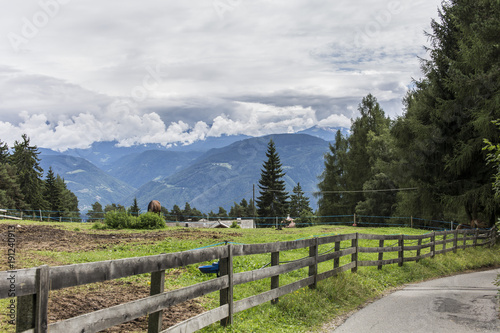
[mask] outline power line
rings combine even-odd
[[[337,193],[357,193],[376,192],[380,192],[399,191],[418,190],[418,189],[419,188],[416,187],[412,188],[405,188],[389,189],[385,189],[365,190],[353,190],[333,191],[303,191],[301,192],[308,193],[324,193],[328,194]],[[276,192],[281,190],[275,190],[265,189],[267,190],[263,190],[263,191],[272,192]]]

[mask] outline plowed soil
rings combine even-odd
[[[157,242],[166,238],[187,239],[211,238],[223,240],[240,234],[236,233],[230,234],[204,229],[203,231],[192,228],[186,228],[164,231],[153,231],[145,233],[125,233],[105,231],[94,232],[78,232],[45,225],[16,225],[16,247],[19,252],[28,253],[23,250],[29,250],[29,255],[37,256],[37,251],[65,252],[73,252],[90,251],[109,248],[115,245],[137,242],[145,244]],[[55,322],[142,298],[149,296],[149,287],[146,283],[142,284],[118,280],[110,281],[60,290],[51,291],[49,302],[49,323]],[[199,301],[192,300],[164,310],[163,319],[163,329],[194,316],[205,311]],[[104,332],[141,332],[147,330],[147,317],[143,317],[109,329]],[[7,224],[0,224],[0,240],[3,244],[7,244]],[[166,278],[177,278],[172,274],[179,274],[180,270],[173,270],[173,272],[167,272]],[[7,270],[6,264],[2,262],[0,266],[0,270]],[[60,265],[49,260],[45,263],[52,265]],[[23,268],[22,263],[18,263],[16,268]]]

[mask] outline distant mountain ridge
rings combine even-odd
[[[166,147],[159,145],[145,145],[129,147],[117,147],[115,142],[106,142],[94,143],[89,149],[73,149],[62,153],[40,148],[41,166],[46,172],[51,165],[55,173],[64,178],[68,186],[78,197],[80,209],[85,212],[97,200],[103,205],[114,203],[130,206],[136,196],[143,211],[150,199],[159,199],[169,210],[175,204],[183,207],[186,201],[206,214],[211,210],[217,211],[219,206],[229,209],[233,202],[240,202],[242,198],[248,199],[252,198],[252,186],[258,182],[269,139],[273,138],[286,173],[287,191],[291,191],[298,181],[311,201],[312,208],[316,207],[316,200],[311,194],[316,190],[317,178],[324,169],[324,154],[328,152],[328,143],[335,135],[337,129],[327,129],[314,127],[301,133],[291,134],[278,134],[261,137],[231,136],[213,138],[188,146]],[[348,134],[347,129],[340,130]],[[256,185],[256,197],[259,190]]]
[[[316,191],[317,177],[322,171],[324,166],[323,157],[328,150],[328,142],[321,139],[304,134],[278,134],[238,141],[224,148],[213,149],[201,156],[188,167],[164,179],[147,183],[125,200],[130,201],[135,196],[141,206],[153,199],[159,200],[169,208],[176,204],[183,207],[186,202],[204,212],[215,211],[221,206],[228,210],[235,202],[239,202],[244,198],[248,200],[253,197],[252,188],[256,186],[256,198],[259,194],[257,185],[260,178],[261,168],[266,157],[267,145],[270,139],[274,141],[286,175],[284,177],[289,193],[299,181],[314,207],[317,201],[311,194]]]

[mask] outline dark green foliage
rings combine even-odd
[[[104,217],[104,223],[106,227],[114,229],[160,229],[166,226],[164,219],[157,214],[150,212],[141,215],[137,217],[129,214],[124,211],[113,210],[106,213]]]
[[[285,183],[283,179],[285,175],[283,171],[279,156],[276,150],[273,140],[271,139],[268,144],[268,149],[266,153],[267,160],[265,161],[261,170],[261,177],[258,184],[260,196],[256,199],[258,215],[262,217],[283,217],[286,213],[288,209],[288,194],[285,189]],[[261,226],[266,222],[260,222]]]
[[[102,206],[99,202],[95,202],[90,210],[88,210],[87,215],[89,217],[89,221],[99,221],[103,219],[104,217],[104,212]]]
[[[4,208],[26,210],[50,210],[50,216],[79,217],[78,206],[78,199],[72,192],[68,190],[64,181],[59,175],[55,175],[50,166],[45,181],[41,178],[43,174],[43,170],[40,165],[38,147],[30,145],[30,140],[26,135],[22,135],[23,142],[16,141],[14,147],[12,155],[10,153],[7,145],[0,140],[0,207]]]
[[[22,209],[26,208],[23,195],[19,184],[17,180],[17,176],[15,170],[11,165],[7,164],[0,163],[0,207],[4,208],[15,209]]]
[[[376,213],[373,209],[373,196],[362,190],[385,189],[385,185],[389,185],[389,189],[395,186],[386,175],[386,182],[379,182],[383,177],[383,164],[381,160],[390,160],[390,157],[384,157],[388,148],[384,146],[385,140],[379,140],[384,135],[388,136],[388,129],[390,125],[390,119],[385,114],[374,96],[370,94],[363,98],[357,109],[362,114],[351,123],[351,134],[346,140],[338,130],[335,144],[330,146],[330,153],[325,155],[325,170],[319,178],[319,212],[320,216],[344,215],[353,214],[359,208],[366,213]],[[392,206],[393,202],[387,203]]]
[[[253,202],[254,201],[250,200],[250,204],[243,198],[239,204],[235,202],[231,208],[229,213],[229,217],[251,217],[254,215],[253,210]]]
[[[43,174],[43,170],[39,164],[40,160],[38,156],[39,152],[37,146],[30,146],[30,140],[25,133],[21,142],[16,141],[14,145],[14,151],[10,158],[12,164],[16,170],[18,181],[26,203],[31,209],[45,209],[46,204],[43,198],[43,182],[41,178]]]
[[[107,212],[104,216],[104,223],[108,228],[117,229],[122,229],[131,228],[131,226],[136,224],[135,221],[137,217],[132,216],[123,211],[112,210]]]
[[[298,217],[303,211],[312,212],[312,210],[309,203],[309,199],[305,196],[299,183],[293,188],[293,193],[290,197],[289,213],[291,217]]]
[[[165,220],[157,214],[150,212],[146,212],[148,213],[142,214],[135,220],[135,224],[134,222],[131,227],[135,229],[160,229],[166,227]]]
[[[324,155],[325,163],[325,168],[323,172],[319,177],[320,181],[318,185],[320,192],[316,194],[319,198],[318,203],[320,216],[344,215],[352,213],[346,205],[344,198],[347,195],[339,192],[347,189],[344,176],[346,167],[347,141],[343,136],[340,130],[338,130],[335,139],[335,143],[329,146],[330,152]]]
[[[9,155],[10,157],[8,145],[0,140],[0,165],[8,163]]]
[[[112,203],[105,206],[104,211],[106,213],[113,211],[125,212],[126,210],[124,206],[119,204]]]
[[[494,197],[491,185],[492,169],[485,164],[486,153],[482,151],[484,137],[494,144],[499,143],[499,132],[491,121],[500,118],[500,48],[500,3],[495,0],[455,0],[443,3],[439,21],[432,21],[430,59],[423,61],[422,69],[425,77],[415,83],[416,87],[405,99],[406,113],[396,124],[393,131],[402,156],[401,160],[409,175],[408,181],[419,187],[419,194],[408,194],[417,198],[412,208],[415,215],[441,220],[451,212],[460,212],[462,219],[481,219],[493,223],[498,212],[498,202]]]
[[[46,208],[51,212],[51,216],[55,216],[57,217],[61,216],[61,211],[63,210],[62,199],[63,192],[64,188],[60,186],[62,185],[56,182],[56,178],[53,172],[50,166],[45,180],[44,185],[43,197],[47,204]]]
[[[129,209],[129,213],[134,216],[138,216],[139,215],[141,210],[140,209],[137,202],[137,198],[135,196],[133,203],[133,204]]]

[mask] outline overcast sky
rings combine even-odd
[[[37,146],[61,150],[87,147],[94,141],[118,140],[122,145],[146,143],[189,143],[211,136],[242,134],[255,136],[273,133],[294,132],[313,126],[350,126],[350,119],[357,116],[357,107],[363,97],[372,92],[392,119],[403,113],[402,100],[413,79],[421,77],[419,57],[427,57],[423,47],[429,43],[423,31],[430,31],[430,20],[437,17],[440,0],[330,0],[216,0],[190,1],[151,0],[141,1],[119,0],[26,0],[20,1],[0,0],[0,139],[11,146],[25,132]]]

